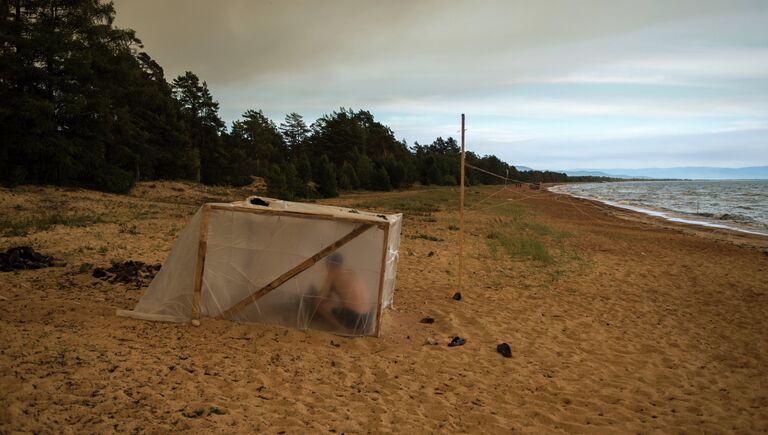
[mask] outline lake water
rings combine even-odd
[[[728,228],[746,232],[768,235],[768,180],[716,180],[711,181],[643,181],[571,184],[552,187],[551,191],[597,200],[609,204],[642,212],[670,220],[720,228]]]

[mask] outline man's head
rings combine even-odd
[[[341,268],[343,264],[343,258],[340,254],[336,253],[329,255],[327,262],[327,265],[328,269],[333,270]]]

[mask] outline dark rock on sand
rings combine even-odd
[[[507,343],[502,343],[498,345],[497,346],[496,350],[502,355],[507,358],[511,358],[512,357],[512,353],[511,348]]]
[[[4,252],[0,252],[0,271],[7,272],[17,270],[39,269],[49,267],[61,267],[66,265],[66,263],[51,256],[44,255],[35,251],[32,247],[28,246],[17,247],[11,248]]]
[[[147,264],[140,261],[135,261],[131,260],[129,261],[113,263],[108,269],[98,268],[94,269],[92,276],[112,283],[135,284],[138,288],[149,285],[156,274],[161,268],[161,264]]]
[[[462,298],[462,296],[460,292],[456,292],[452,297],[452,299],[457,300],[455,301],[460,301]]]
[[[463,345],[466,343],[466,339],[460,338],[462,337],[455,336],[448,345],[450,347],[462,346]]]
[[[420,320],[420,323],[426,324],[430,324],[434,323],[434,319],[430,317],[424,317],[424,318]]]

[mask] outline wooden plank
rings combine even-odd
[[[244,212],[269,215],[284,216],[323,220],[345,221],[373,225],[382,228],[389,223],[385,220],[378,222],[354,216],[354,213],[350,213],[351,216],[341,216],[326,214],[318,214],[293,211],[258,208],[254,208],[238,206],[231,206],[215,204],[210,206],[216,210]]]
[[[380,276],[378,294],[377,316],[376,320],[375,335],[380,338],[381,330],[381,325],[383,310],[383,303],[382,299],[386,265],[387,254],[388,249],[390,224],[388,222],[384,232]]]
[[[345,236],[319,251],[304,261],[281,275],[277,278],[231,307],[219,316],[219,318],[229,318],[275,289],[293,277],[314,265],[319,261],[337,250],[375,225],[367,223],[359,226]]]
[[[204,273],[205,259],[207,252],[207,246],[209,219],[211,207],[205,204],[202,208],[199,235],[199,239],[195,272],[193,300],[193,318],[199,319],[201,310],[200,308],[201,294]]]

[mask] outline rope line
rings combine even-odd
[[[474,212],[479,212],[488,210],[499,206],[508,205],[525,200],[533,198],[541,198],[543,195],[526,195],[519,198],[509,198],[504,201],[489,205],[479,209],[470,210]]]
[[[467,163],[466,162],[463,166],[468,167],[487,174],[498,178],[506,181],[510,181],[520,183],[532,185],[536,185],[536,183],[532,183],[520,180],[518,180],[506,177],[483,169]]]
[[[505,185],[498,190],[485,197],[476,203],[472,204],[472,208],[466,211],[473,212],[480,212],[500,206],[534,198],[539,198],[546,195],[534,194],[529,194],[515,199],[509,198],[505,199],[499,198],[500,202],[479,208],[475,207],[504,191],[513,191],[506,184],[506,182],[511,182],[520,183],[533,186],[537,186],[539,184],[520,180],[513,179],[484,169],[465,162],[464,166],[497,178],[505,181]],[[605,223],[605,221],[597,218],[585,210],[593,207],[578,203],[571,196],[560,194],[554,198],[555,201],[567,204],[575,210],[593,221],[600,223]]]
[[[472,204],[472,207],[475,207],[498,194],[508,189],[507,188],[506,186],[504,186],[499,189],[491,194],[482,199],[476,203]]]

